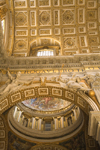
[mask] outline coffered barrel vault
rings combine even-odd
[[[9,19],[10,19],[9,26],[10,30],[9,31],[9,37],[10,35],[9,42],[8,51],[9,53],[14,55],[15,56],[25,56],[30,55],[30,44],[32,47],[41,46],[46,46],[51,45],[60,46],[60,53],[58,54],[65,55],[71,55],[81,53],[99,53],[100,49],[100,17],[99,19],[100,11],[100,0],[66,0],[68,1],[62,0],[16,0],[12,1],[10,0],[6,0],[8,1]]]
[[[100,0],[0,0],[0,21],[2,21],[2,27],[0,24],[0,150],[20,150],[18,149],[30,150],[34,149],[38,150],[66,150],[73,149],[86,150],[84,149],[93,150],[99,150],[100,140],[99,134],[100,130],[99,123],[100,119],[99,115],[100,111]],[[30,105],[23,105],[28,101]],[[68,107],[64,104],[68,102]],[[33,110],[29,106],[33,106]]]

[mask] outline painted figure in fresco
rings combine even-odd
[[[68,106],[69,104],[70,106],[70,102],[65,101],[61,99],[49,97],[44,97],[44,98],[30,99],[22,102],[23,104],[31,108],[32,109],[40,110],[45,111],[49,111],[61,109]]]

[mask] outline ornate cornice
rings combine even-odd
[[[0,70],[6,69],[8,68],[13,71],[21,70],[26,71],[30,71],[28,70],[34,71],[32,70],[36,71],[36,73],[43,73],[43,69],[45,74],[47,69],[48,70],[47,73],[59,73],[59,70],[63,70],[62,72],[62,73],[71,72],[80,72],[92,70],[100,70],[100,54],[95,54],[83,55],[79,54],[81,55],[68,56],[64,57],[66,56],[47,57],[40,58],[36,57],[13,57],[15,56],[7,57],[1,57],[0,60]],[[63,65],[63,69],[62,68],[62,63]],[[38,72],[37,71],[38,69]],[[41,71],[42,69],[42,72]]]

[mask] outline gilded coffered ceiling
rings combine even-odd
[[[37,46],[59,46],[60,48],[60,54],[63,55],[71,55],[81,53],[99,53],[100,51],[100,0],[7,0],[8,7],[9,13],[9,27],[10,25],[9,36],[10,34],[8,50],[11,54],[12,52],[14,56],[29,56],[31,47],[33,48]]]

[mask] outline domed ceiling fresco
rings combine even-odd
[[[30,108],[35,110],[48,111],[59,110],[69,106],[69,105],[72,103],[58,98],[48,97],[43,97],[45,98],[41,98],[29,99],[22,102],[24,105]]]

